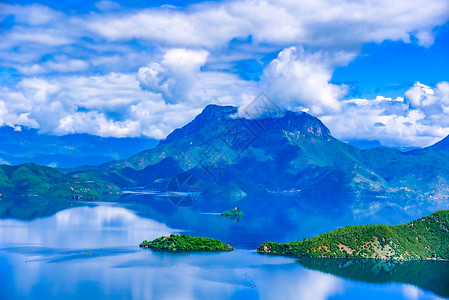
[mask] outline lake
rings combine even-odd
[[[339,212],[331,217],[306,211],[273,219],[246,211],[247,216],[237,221],[221,217],[217,212],[175,207],[161,197],[136,195],[128,196],[118,202],[77,203],[58,211],[47,212],[43,209],[14,215],[10,205],[0,221],[0,299],[437,299],[449,297],[449,262],[419,262],[397,263],[384,261],[315,259],[305,259],[260,255],[254,249],[263,241],[291,241],[321,233],[346,225],[378,222],[397,223],[411,220],[426,212],[419,210],[408,214],[382,211],[382,215],[357,215]],[[137,247],[142,240],[180,232],[217,238],[236,247],[235,251],[223,253],[177,253],[155,252]],[[286,205],[286,212],[290,211],[290,207]],[[48,208],[53,206],[49,200]]]

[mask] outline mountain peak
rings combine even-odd
[[[166,139],[161,141],[160,144],[164,144],[179,140],[186,136],[199,132],[204,129],[216,131],[225,124],[233,120],[238,119],[233,117],[238,111],[238,107],[230,106],[221,106],[212,104],[206,106],[200,114],[196,116],[194,120],[181,128],[176,129],[172,133],[168,135]],[[309,133],[318,136],[322,136],[326,137],[330,136],[330,131],[319,119],[304,112],[297,112],[286,110],[281,117],[269,117],[263,116],[260,118],[254,118],[252,119],[240,118],[246,120],[248,124],[257,123],[263,123],[267,126],[266,130],[270,130],[275,128],[280,128],[283,130],[294,132]]]
[[[280,119],[280,126],[285,130],[291,131],[304,130],[317,136],[330,136],[330,130],[317,118],[305,112],[300,112],[286,111],[284,117]]]
[[[222,106],[215,104],[210,104],[206,106],[200,114],[200,115],[204,115],[221,114],[219,115],[225,114],[227,115],[232,113],[236,113],[238,108],[233,106]]]
[[[165,140],[161,140],[159,144],[164,144],[172,142],[199,131],[211,123],[218,122],[223,122],[224,120],[229,118],[229,115],[235,114],[239,108],[231,106],[222,106],[211,104],[205,107],[202,112],[198,115],[189,123],[181,128],[176,129],[171,133],[167,137]]]

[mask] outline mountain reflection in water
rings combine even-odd
[[[347,279],[371,283],[391,283],[393,282],[410,284],[429,291],[443,297],[449,297],[449,261],[399,261],[385,260],[363,259],[347,259],[307,258],[303,258],[296,260],[300,265],[308,269],[330,274]]]

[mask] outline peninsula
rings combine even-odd
[[[262,254],[271,254],[304,257],[351,258],[362,258],[396,260],[449,260],[449,210],[441,210],[432,214],[411,222],[399,225],[363,225],[343,227],[337,230],[299,241],[287,243],[266,242],[260,245],[257,251]]]

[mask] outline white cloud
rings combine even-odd
[[[436,84],[437,94],[438,96],[440,101],[445,104],[449,105],[449,82],[445,81],[444,82],[440,82]]]
[[[411,106],[414,107],[427,106],[431,105],[435,103],[436,99],[434,91],[431,87],[425,85],[418,82],[416,83],[415,83],[413,87],[408,90],[405,94],[406,99],[409,101]]]
[[[140,123],[136,120],[116,121],[106,118],[104,114],[93,111],[91,112],[78,112],[68,115],[59,119],[59,124],[56,129],[56,133],[63,134],[81,132],[86,132],[96,134],[102,136],[129,137],[140,136]]]
[[[209,103],[240,105],[243,98],[248,94],[254,94],[255,82],[245,81],[230,73],[213,71],[202,71],[201,69],[206,63],[209,52],[202,50],[189,50],[181,48],[167,50],[160,62],[154,62],[144,67],[139,68],[137,77],[142,88],[152,92],[161,94],[165,102],[169,104],[183,103],[187,103],[196,108],[205,106]]]
[[[277,58],[270,63],[264,71],[263,80],[263,86],[269,93],[272,97],[281,102],[282,106],[290,109],[296,107],[309,108],[312,114],[321,115],[325,111],[337,111],[341,108],[339,100],[346,94],[347,90],[346,86],[333,84],[329,83],[332,77],[332,71],[328,66],[329,64],[326,55],[319,53],[312,55],[307,55],[303,49],[298,50],[294,47],[290,47],[280,52]]]
[[[141,90],[136,75],[111,73],[103,76],[89,76],[85,77],[73,76],[60,77],[56,80],[47,80],[40,78],[30,78],[22,80],[14,89],[4,88],[0,89],[0,125],[6,125],[13,126],[18,124],[38,128],[43,132],[58,134],[79,133],[88,133],[103,136],[125,137],[130,136],[146,136],[159,139],[163,138],[173,130],[192,120],[201,110],[202,104],[195,106],[188,104],[166,104],[159,95]]]
[[[179,10],[166,7],[154,9],[148,9],[119,16],[99,15],[95,15],[91,17],[87,24],[89,30],[106,38],[113,41],[120,40],[142,39],[173,46],[214,47],[226,43],[233,38],[240,35],[241,30],[246,21],[237,19],[230,16],[226,10],[221,7],[210,7],[210,5],[204,5],[200,8],[186,13]]]
[[[26,65],[22,65],[20,64],[15,67],[19,72],[20,72],[25,75],[32,75],[36,74],[43,73],[46,71],[44,67],[40,64]]]
[[[381,42],[385,40],[402,40],[408,42],[411,35],[415,36],[420,44],[427,46],[432,44],[434,36],[433,28],[449,20],[449,3],[445,0],[428,0],[424,6],[421,0],[373,1],[317,0],[294,1],[290,0],[244,0],[219,3],[207,2],[193,5],[183,8],[163,7],[139,10],[122,8],[119,12],[113,10],[119,5],[111,1],[101,1],[95,4],[101,12],[79,15],[65,14],[41,5],[14,5],[0,4],[0,20],[12,14],[16,23],[0,42],[0,48],[21,49],[24,55],[37,50],[35,45],[42,45],[38,52],[43,54],[53,54],[56,47],[67,45],[72,46],[57,51],[66,51],[70,54],[76,53],[76,45],[82,44],[86,47],[98,49],[87,57],[93,60],[105,55],[109,57],[116,53],[116,47],[122,46],[121,42],[136,40],[144,46],[151,46],[175,48],[189,47],[209,49],[212,55],[220,55],[232,40],[250,38],[255,51],[273,51],[287,48],[293,45],[319,49],[333,54],[342,50],[356,54],[363,44],[369,42]],[[36,57],[29,65],[37,64],[40,57]],[[140,51],[137,47],[130,50],[136,53]],[[98,45],[105,46],[100,51]]]
[[[244,1],[230,1],[219,4],[211,3],[195,5],[184,11],[164,8],[143,10],[115,17],[107,16],[92,16],[89,25],[90,30],[112,40],[146,39],[174,46],[200,46],[212,48],[222,46],[233,38],[252,35],[256,41],[283,45],[294,44],[304,44],[331,47],[338,45],[342,48],[357,47],[366,42],[381,42],[386,39],[409,41],[410,33],[414,34],[422,45],[429,46],[433,40],[432,28],[448,20],[449,4],[443,0],[430,0],[424,6],[420,0],[378,1],[311,0],[298,2],[290,0],[279,1],[248,0]]]
[[[429,86],[416,82],[405,94],[406,99],[409,101],[412,107],[428,107],[434,105],[438,105],[439,108],[442,105],[449,105],[449,82],[442,82],[438,83],[434,89]]]
[[[103,76],[67,76],[51,80],[36,78],[23,79],[15,89],[6,88],[0,89],[0,123],[12,126],[18,124],[39,128],[44,132],[51,132],[59,134],[82,132],[105,136],[114,136],[118,137],[143,135],[159,139],[164,137],[174,129],[187,123],[197,115],[208,101],[185,99],[176,103],[168,103],[159,95],[152,92],[142,90],[136,74],[109,73]],[[379,96],[374,100],[358,99],[340,101],[334,100],[342,109],[333,109],[326,97],[320,97],[322,91],[326,89],[329,78],[319,74],[323,88],[313,95],[317,98],[285,98],[288,94],[279,87],[281,96],[288,100],[285,104],[306,106],[321,105],[326,109],[319,118],[331,129],[334,136],[343,140],[364,139],[372,140],[377,139],[387,146],[428,146],[449,133],[449,121],[446,117],[449,109],[448,100],[449,83],[440,81],[434,88],[417,82],[406,94],[407,98],[400,97],[395,99]],[[214,103],[238,105],[253,99],[254,93],[264,85],[264,81],[259,83],[244,81],[231,74],[219,72],[202,71],[195,68],[197,83],[200,88],[194,91],[198,95],[198,99],[215,99]],[[303,66],[304,62],[294,61],[288,65],[294,70],[313,70],[316,75],[319,65]],[[300,89],[313,89],[313,85],[302,83],[296,87],[300,96]],[[173,59],[169,54],[167,61],[178,63],[182,65],[183,59]],[[192,70],[188,64],[187,71],[186,76]],[[197,59],[198,64],[203,62]]]
[[[13,31],[7,35],[7,39],[14,45],[26,43],[32,43],[43,44],[49,46],[60,46],[70,44],[74,42],[71,38],[67,36],[62,32],[58,30],[54,29],[29,29],[25,30],[17,30]]]
[[[50,70],[60,72],[62,73],[67,72],[85,71],[89,66],[88,63],[82,60],[76,59],[69,59],[63,58],[65,59],[59,59],[55,61],[54,60],[46,62],[45,64]]]
[[[449,120],[447,116],[449,107],[447,101],[449,86],[448,82],[440,82],[433,88],[417,82],[405,93],[406,99],[401,97],[394,99],[379,96],[374,100],[360,99],[347,100],[342,102],[343,107],[340,113],[322,116],[321,120],[330,128],[334,136],[343,140],[378,140],[385,146],[422,147],[428,146],[438,141],[449,134]]]
[[[174,103],[183,102],[194,99],[195,93],[200,87],[198,83],[198,75],[202,66],[206,63],[207,57],[209,53],[205,51],[198,51],[183,49],[171,49],[165,53],[162,61],[159,63],[155,62],[145,67],[139,68],[138,77],[141,87],[163,95],[164,100],[168,103]]]
[[[44,25],[55,21],[64,17],[63,13],[58,12],[47,7],[37,4],[30,5],[25,7],[25,8],[19,5],[12,5],[0,3],[0,21],[4,18],[9,15],[14,15],[15,21],[19,23],[33,25],[33,26],[40,25]]]
[[[442,82],[433,87],[417,83],[401,99],[343,100],[348,87],[330,83],[334,69],[345,65],[359,53],[363,44],[388,40],[410,42],[413,35],[419,44],[428,47],[433,43],[435,26],[443,24],[449,19],[449,2],[445,0],[428,0],[424,6],[422,0],[370,0],[366,1],[344,0],[245,0],[201,3],[182,8],[166,7],[144,9],[119,8],[118,4],[110,1],[101,1],[95,4],[99,11],[82,14],[63,13],[41,5],[14,5],[0,4],[0,20],[14,15],[14,24],[0,40],[0,67],[16,69],[20,74],[19,82],[0,89],[0,124],[20,124],[39,128],[43,131],[56,133],[85,132],[107,136],[134,136],[143,135],[162,138],[173,129],[186,123],[208,103],[239,105],[246,103],[264,89],[282,107],[307,110],[323,119],[337,137],[378,139],[386,144],[425,145],[444,135],[448,126],[445,115],[449,112],[449,83]],[[260,80],[242,80],[234,69],[236,61],[244,59],[260,59],[273,52],[280,53],[264,70]]]
[[[4,100],[0,101],[0,118],[2,118],[2,119],[8,114],[8,110],[7,109],[4,101],[2,101]]]

